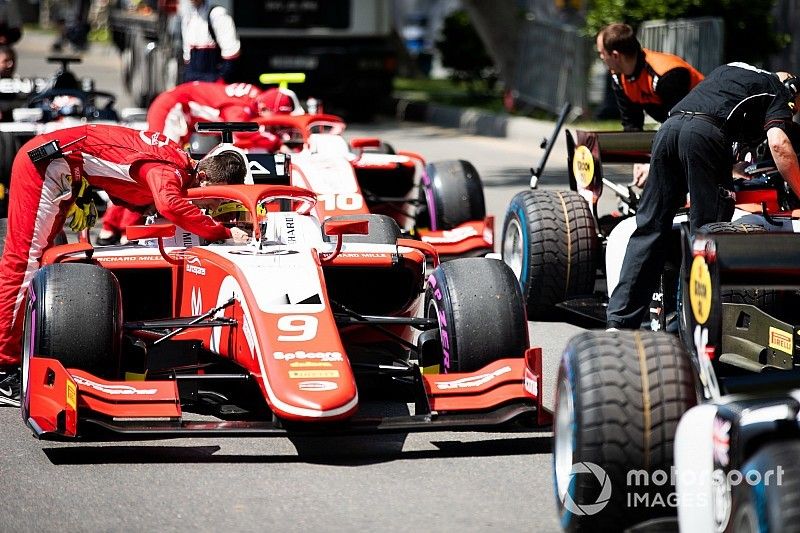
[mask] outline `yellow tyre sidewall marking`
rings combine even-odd
[[[581,145],[576,147],[573,157],[572,168],[573,166],[573,172],[579,185],[585,189],[590,185],[594,177],[594,161],[590,149],[583,145]]]
[[[702,256],[698,256],[694,258],[691,268],[689,288],[690,303],[695,320],[701,325],[706,323],[709,317],[711,306],[712,291],[710,274],[706,262]]]

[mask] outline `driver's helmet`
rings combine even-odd
[[[305,114],[295,93],[289,89],[271,88],[258,95],[255,100],[255,110],[260,116],[281,115],[294,115]]]
[[[208,214],[212,217],[223,222],[232,223],[240,227],[245,227],[252,226],[253,221],[249,211],[242,203],[235,201],[226,201],[221,203]],[[262,217],[266,215],[266,209],[261,203],[258,208],[257,216]]]
[[[57,95],[50,100],[49,107],[53,114],[59,116],[81,116],[83,112],[83,101],[78,97],[70,95]]]

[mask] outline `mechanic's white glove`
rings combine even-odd
[[[234,226],[231,230],[231,236],[235,244],[245,244],[249,242],[250,238],[249,234],[241,229]]]
[[[637,187],[642,188],[646,182],[649,172],[650,164],[635,163],[633,166],[633,178],[631,184]]]

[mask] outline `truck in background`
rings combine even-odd
[[[301,72],[306,74],[306,83],[292,87],[301,98],[312,97],[322,100],[326,112],[340,113],[353,120],[368,119],[389,100],[397,67],[397,39],[393,32],[391,0],[268,0],[257,2],[250,0],[212,0],[212,4],[225,7],[233,17],[242,46],[237,68],[237,80],[257,84],[259,76],[266,72]],[[114,0],[109,17],[114,42],[122,55],[124,85],[137,104],[145,108],[155,96],[179,82],[183,63],[180,31],[179,0],[160,0],[153,2]]]

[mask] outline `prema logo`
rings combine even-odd
[[[571,486],[575,475],[582,474],[592,474],[597,480],[601,487],[601,489],[596,502],[588,504],[583,503],[579,504],[573,500],[569,490],[564,491],[560,497],[565,508],[573,514],[579,516],[589,516],[599,513],[607,504],[610,499],[612,490],[611,482],[607,474],[603,468],[596,464],[591,462],[580,462],[572,465],[567,486]]]

